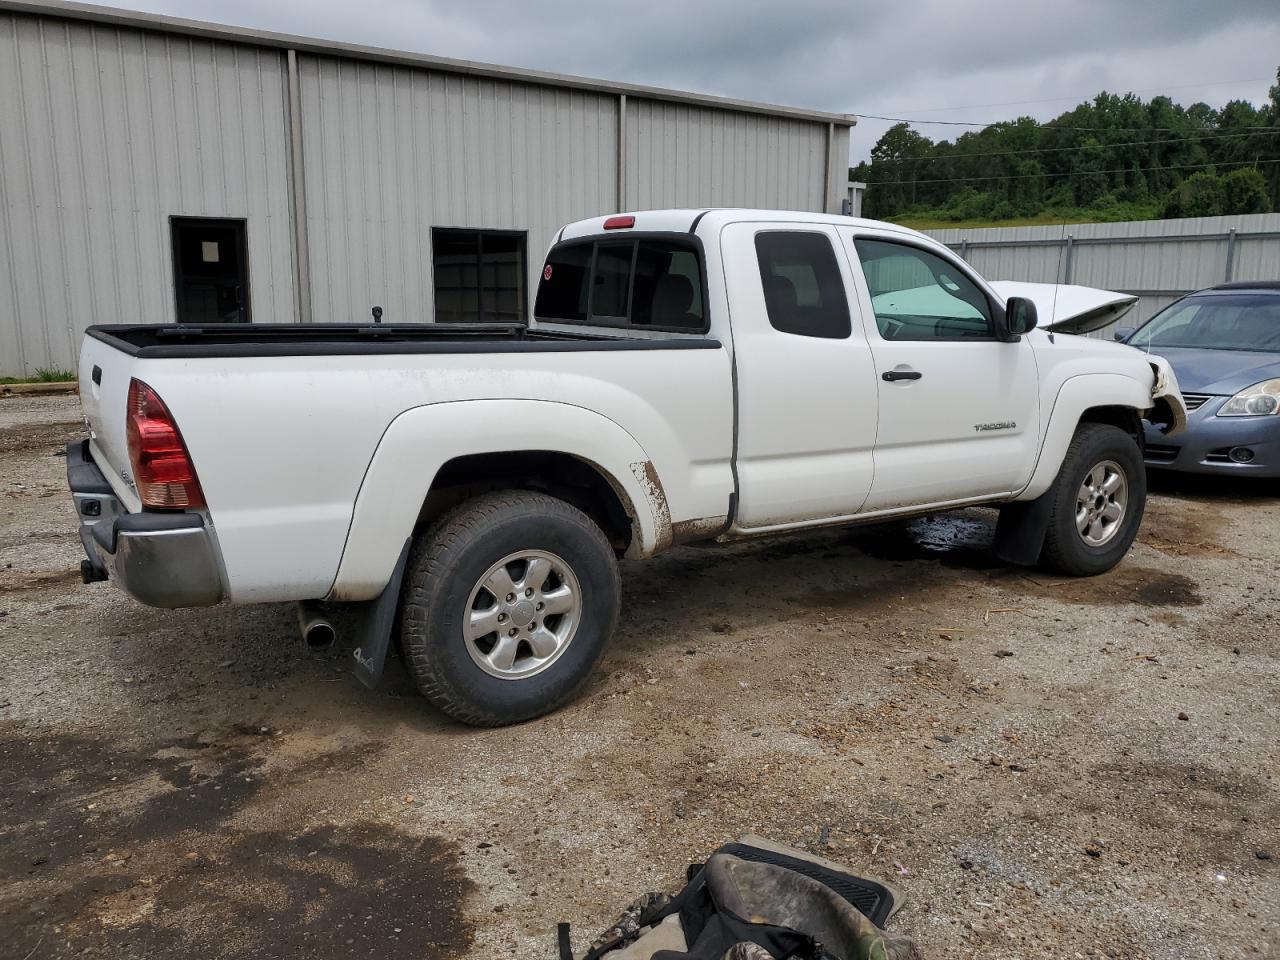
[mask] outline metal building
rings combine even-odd
[[[601,213],[671,206],[748,206],[839,211],[845,186],[851,117],[316,40],[50,0],[0,1],[0,375],[21,375],[42,367],[73,368],[81,331],[94,322],[348,322],[368,320],[372,304],[383,306],[386,322],[522,318],[544,249],[560,223]]]

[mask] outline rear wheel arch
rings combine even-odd
[[[354,601],[374,598],[385,588],[403,544],[445,505],[461,501],[467,482],[475,481],[477,492],[495,489],[548,491],[588,513],[629,556],[648,556],[670,544],[669,511],[652,462],[635,437],[618,423],[588,409],[555,401],[516,399],[447,401],[413,408],[398,415],[383,433],[357,492],[346,539],[328,599]],[[452,477],[438,485],[442,469],[451,464]],[[513,465],[531,469],[531,474],[515,472]]]
[[[462,455],[445,462],[437,472],[422,504],[414,529],[421,530],[461,503],[485,493],[506,490],[521,490],[548,494],[568,503],[585,513],[604,532],[615,552],[621,555],[640,537],[636,507],[622,484],[600,465],[576,455],[554,450],[519,450]]]

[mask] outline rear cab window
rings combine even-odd
[[[546,259],[535,302],[534,317],[540,321],[687,333],[705,333],[708,329],[703,262],[700,248],[695,239],[681,235],[651,235],[626,237],[600,237],[562,242],[551,249]]]

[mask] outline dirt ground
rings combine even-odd
[[[83,435],[75,397],[0,399],[0,954],[20,960],[73,956],[231,958],[554,958],[556,922],[571,921],[578,950],[640,892],[677,887],[688,863],[748,831],[823,854],[899,885],[907,902],[892,926],[916,938],[926,958],[1163,958],[1280,956],[1280,492],[1275,485],[1159,484],[1137,546],[1112,575],[1080,582],[999,566],[986,555],[995,515],[985,511],[732,546],[680,549],[653,562],[625,564],[621,630],[596,677],[568,709],[518,728],[484,731],[455,726],[418,699],[397,663],[377,691],[365,691],[347,674],[343,652],[304,652],[288,605],[161,612],[138,605],[108,584],[80,585],[74,516],[65,489],[63,444]]]

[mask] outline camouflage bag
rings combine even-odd
[[[583,960],[827,960],[922,960],[912,942],[884,931],[823,883],[787,868],[720,853],[713,855],[675,898],[653,893],[634,903],[594,944]],[[669,920],[678,916],[679,930]]]

